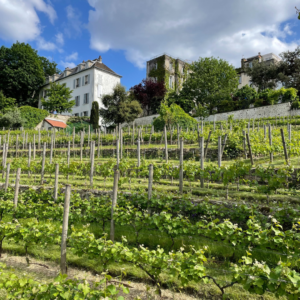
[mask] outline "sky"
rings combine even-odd
[[[295,6],[300,7],[300,0],[182,0],[20,0],[0,0],[0,46],[10,47],[16,41],[29,43],[34,49],[38,50],[38,54],[56,62],[59,69],[63,71],[66,67],[73,67],[84,60],[97,58],[101,55],[104,63],[114,71],[122,76],[121,83],[128,89],[142,81],[146,76],[146,61],[164,53],[189,62],[197,60],[201,57],[218,57],[227,61],[235,67],[239,67],[242,57],[249,57],[259,54],[274,53],[278,55],[283,51],[294,50],[300,43],[300,22],[297,18]]]

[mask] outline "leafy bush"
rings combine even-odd
[[[155,130],[163,130],[164,126],[166,125],[170,127],[179,124],[179,126],[185,128],[190,127],[188,128],[193,127],[197,125],[197,121],[189,115],[186,113],[184,111],[181,107],[176,104],[173,104],[169,107],[163,103],[162,102],[160,109],[160,116],[156,118],[153,122],[153,123]]]
[[[89,123],[90,121],[90,117],[86,116],[78,117],[80,116],[73,116],[68,119],[67,124],[76,123],[86,122]]]
[[[24,126],[26,122],[26,119],[22,117],[20,110],[21,109],[16,108],[9,110],[9,111],[0,117],[0,127],[12,128],[16,128]]]
[[[50,114],[45,110],[29,106],[22,106],[21,108],[20,106],[21,117],[25,119],[26,121],[25,128],[33,128],[36,126],[48,116]]]

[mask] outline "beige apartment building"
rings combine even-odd
[[[237,72],[239,76],[239,83],[238,88],[242,88],[244,86],[248,84],[250,87],[252,83],[251,81],[251,77],[242,71],[244,66],[245,67],[250,67],[250,69],[253,65],[254,61],[258,61],[260,63],[269,64],[276,63],[282,60],[281,59],[281,58],[276,55],[277,54],[271,53],[263,55],[262,56],[259,52],[258,55],[247,58],[242,58],[241,61],[241,67],[236,69]],[[283,84],[279,83],[276,88],[277,89],[281,88]],[[257,87],[253,86],[253,88],[257,89]]]

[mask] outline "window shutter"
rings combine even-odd
[[[79,85],[78,85],[80,88],[81,82],[80,77],[79,79],[78,77],[79,80],[78,81]]]
[[[73,81],[73,89],[75,89],[75,78]]]
[[[80,106],[80,96],[78,96],[78,106]]]
[[[84,75],[82,78],[82,86],[84,86]]]
[[[87,102],[88,104],[89,102],[89,93],[86,94]]]
[[[88,85],[90,82],[90,74],[88,74]]]

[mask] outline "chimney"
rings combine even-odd
[[[102,57],[100,55],[98,60],[101,64],[102,62]]]
[[[71,72],[71,71],[67,66],[65,69],[65,76],[68,76]]]

